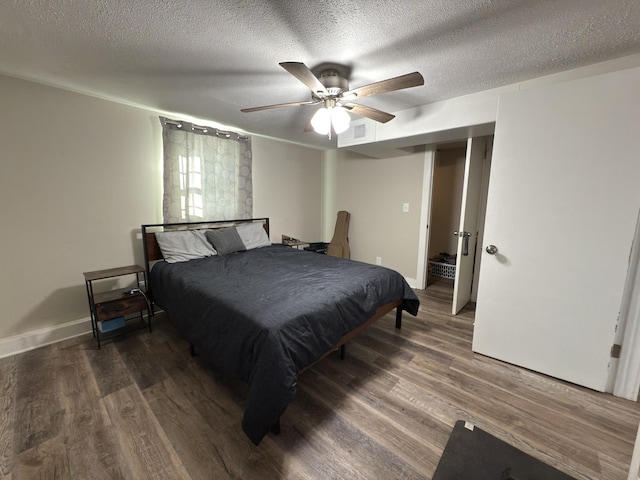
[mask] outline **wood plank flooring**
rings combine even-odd
[[[240,430],[246,384],[225,377],[190,353],[163,314],[156,317],[153,334],[143,330],[97,349],[90,335],[0,360],[0,479],[45,479],[431,479],[455,420],[466,420],[578,479],[625,480],[640,416],[640,404],[588,390],[471,353],[474,307],[468,306],[459,316],[450,316],[451,284],[443,279],[418,292],[422,303],[418,317],[404,315],[402,331],[395,330],[393,313],[348,344],[345,361],[334,354],[307,371],[299,379],[297,398],[283,414],[281,435],[270,435],[256,448]]]

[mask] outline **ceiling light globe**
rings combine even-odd
[[[315,113],[311,120],[311,126],[313,127],[314,131],[320,134],[325,135],[329,134],[331,127],[331,114],[327,108],[322,107]]]
[[[342,107],[336,107],[331,110],[331,120],[333,127],[334,131],[338,134],[342,133],[348,129],[350,124],[350,116],[346,109]]]

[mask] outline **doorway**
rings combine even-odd
[[[449,285],[454,294],[451,306],[452,314],[458,313],[467,303],[476,301],[476,297],[481,255],[476,253],[482,248],[483,231],[493,137],[482,137],[441,144],[437,145],[430,178],[424,180],[431,182],[431,191],[426,263],[426,287],[437,281],[440,289],[445,285]]]
[[[452,233],[457,230],[460,222],[460,216],[466,152],[466,141],[437,145],[432,179],[431,218],[429,229],[427,279],[427,286],[436,282],[442,285],[449,285],[452,292],[455,278],[457,239]]]

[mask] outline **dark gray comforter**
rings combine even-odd
[[[151,270],[149,281],[153,300],[167,312],[171,321],[190,343],[224,372],[247,382],[249,386],[242,426],[249,438],[257,445],[278,419],[295,396],[297,373],[324,354],[346,334],[370,318],[379,306],[402,299],[402,308],[415,316],[420,305],[417,297],[400,274],[386,268],[275,245],[246,251],[171,264],[159,261]]]

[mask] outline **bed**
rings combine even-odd
[[[387,268],[292,248],[268,242],[269,219],[253,219],[230,222],[202,222],[186,224],[158,224],[142,225],[142,231],[150,301],[166,312],[170,321],[197,352],[225,373],[247,382],[249,387],[241,427],[256,446],[269,431],[279,428],[280,417],[295,396],[297,377],[301,372],[340,347],[372,323],[396,309],[396,328],[400,328],[403,309],[415,316],[420,305],[416,295],[400,274]],[[164,242],[173,231],[192,232],[178,234],[205,237],[217,252],[213,255],[199,254],[182,261],[167,260],[158,241]],[[242,233],[242,247],[237,244],[237,232]]]

